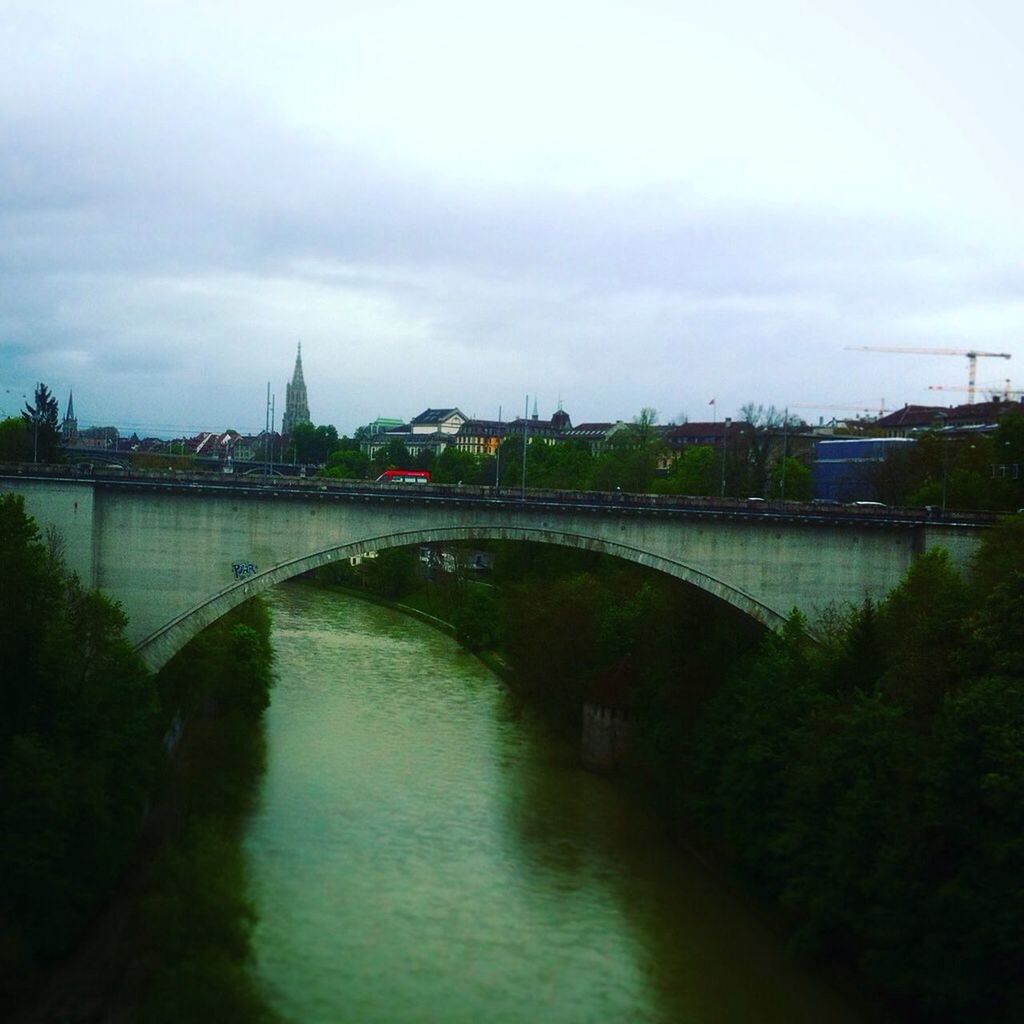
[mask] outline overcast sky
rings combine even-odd
[[[1024,4],[991,0],[772,0],[489,3],[485,0],[228,2],[0,0],[0,414],[14,414],[37,379],[48,384],[63,408],[71,388],[80,422],[167,435],[209,429],[261,430],[269,381],[280,417],[300,340],[312,419],[347,432],[377,416],[409,417],[432,405],[486,417],[520,414],[527,393],[547,418],[561,400],[574,421],[627,419],[651,405],[661,418],[720,419],[748,401],[792,407],[808,418],[859,408],[966,400],[928,385],[965,386],[966,358],[849,352],[846,345],[930,346],[1012,353],[1014,360],[980,359],[978,380],[1024,386],[1024,140],[1019,118],[1024,89]]]

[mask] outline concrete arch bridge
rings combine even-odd
[[[937,516],[924,510],[898,510],[575,492],[496,491],[489,488],[385,485],[298,479],[263,481],[212,475],[156,474],[24,466],[0,468],[0,490],[24,495],[27,510],[43,528],[53,525],[63,539],[65,560],[84,582],[121,602],[129,618],[129,637],[152,669],[159,668],[193,636],[245,599],[300,573],[368,551],[425,542],[500,539],[550,543],[609,554],[674,576],[743,611],[769,628],[777,628],[794,607],[811,614],[831,603],[880,599],[901,577],[915,555],[936,544],[947,548],[956,564],[966,564],[993,516]]]

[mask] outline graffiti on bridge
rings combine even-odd
[[[257,572],[257,566],[250,562],[233,562],[232,567],[233,575],[235,580],[240,580],[245,579],[253,575]]]

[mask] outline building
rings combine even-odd
[[[380,418],[365,431],[360,441],[360,449],[372,459],[392,441],[400,441],[412,457],[428,452],[437,455],[454,441],[460,429],[469,420],[458,408],[430,409],[424,411],[407,423],[385,420]],[[385,425],[394,422],[392,426]]]
[[[461,425],[453,440],[457,450],[479,457],[495,455],[500,444],[509,432],[510,425],[503,421],[470,419]]]
[[[427,409],[410,421],[409,429],[412,434],[425,434],[438,433],[454,435],[468,419],[458,408],[449,408],[447,409]]]
[[[299,343],[294,371],[291,383],[286,384],[286,405],[282,420],[282,433],[289,436],[298,424],[307,424],[311,422],[310,418],[306,385],[305,386],[301,357],[301,343]]]
[[[559,433],[557,440],[564,441],[580,441],[586,443],[590,447],[592,454],[597,455],[603,451],[614,434],[627,428],[628,424],[622,421],[613,422],[583,423]],[[532,436],[534,428],[532,424],[529,429]]]
[[[366,437],[374,437],[387,431],[399,428],[403,426],[404,421],[398,418],[378,417],[357,432],[357,438]]]
[[[953,430],[990,427],[994,430],[1002,416],[1011,411],[1024,413],[1024,406],[1021,402],[997,398],[990,401],[948,407],[909,405],[877,419],[872,426],[872,430],[888,437],[907,437],[925,430]]]
[[[915,443],[914,439],[901,437],[817,440],[812,473],[814,497],[819,500],[845,502],[864,500],[874,500],[876,496],[873,477],[876,469],[892,453]]]

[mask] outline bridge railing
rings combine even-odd
[[[450,501],[495,504],[513,503],[564,508],[618,509],[656,513],[706,513],[710,515],[763,516],[851,522],[903,524],[927,523],[976,527],[992,525],[1007,513],[978,510],[943,510],[934,505],[921,508],[888,507],[874,503],[845,504],[699,496],[597,491],[583,491],[454,484],[402,484],[322,477],[270,476],[174,470],[124,469],[104,464],[0,464],[0,478],[73,479],[100,484],[224,491],[304,496],[318,495],[354,498],[389,497],[403,501]]]

